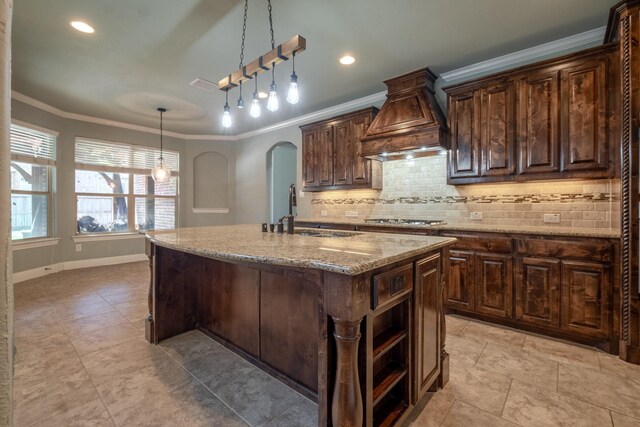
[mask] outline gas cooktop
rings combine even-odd
[[[371,218],[369,219],[365,219],[365,222],[369,223],[386,224],[394,224],[417,225],[441,225],[446,223],[441,220],[435,220],[415,219],[393,218]]]

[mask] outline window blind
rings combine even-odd
[[[56,135],[51,134],[11,123],[10,132],[10,147],[12,160],[23,162],[54,166],[56,159]]]
[[[80,138],[77,138],[75,145],[75,161],[77,169],[119,171],[127,173],[132,173],[149,174],[160,154],[160,150],[154,148]],[[168,150],[163,150],[163,157],[166,163],[172,171],[172,175],[177,175],[179,172],[179,153]]]

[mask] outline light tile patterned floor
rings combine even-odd
[[[145,262],[122,265],[69,271],[17,284],[15,288],[15,324],[17,353],[15,367],[15,426],[22,426],[265,426],[315,426],[317,406],[197,331],[191,331],[154,346],[144,341],[143,332],[149,271]],[[640,426],[640,366],[627,364],[614,357],[591,349],[455,317],[449,316],[447,347],[451,355],[451,380],[444,390],[432,395],[406,424],[414,427],[433,426],[613,426],[617,427]]]

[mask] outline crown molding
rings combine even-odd
[[[238,141],[270,132],[293,125],[306,123],[373,104],[382,100],[386,97],[386,91],[383,91],[304,115],[255,130],[235,135],[206,135],[186,134],[164,130],[163,135],[185,140],[216,141]],[[122,122],[69,112],[65,111],[23,94],[12,90],[12,99],[16,100],[62,118],[142,132],[154,134],[160,134],[158,129]]]
[[[606,29],[604,26],[595,29],[526,49],[515,52],[440,74],[440,78],[447,83],[458,81],[467,80],[512,68],[546,58],[594,46],[603,42]]]

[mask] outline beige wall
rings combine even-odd
[[[76,137],[85,137],[110,141],[157,147],[159,143],[159,135],[63,118],[15,100],[12,103],[12,118],[59,132],[57,143],[57,161],[55,185],[53,236],[61,239],[58,245],[41,248],[14,250],[13,271],[19,272],[53,264],[98,258],[140,254],[144,254],[144,242],[142,238],[88,242],[82,242],[82,252],[75,252],[75,243],[72,239],[76,231],[75,197],[74,190],[74,145]],[[199,154],[206,151],[216,151],[228,158],[230,166],[229,193],[232,201],[235,193],[235,148],[231,142],[223,142],[190,140],[186,141],[170,137],[164,137],[165,148],[180,152],[181,163],[178,214],[179,226],[185,227],[214,224],[229,224],[235,221],[233,203],[231,211],[226,214],[194,214],[192,210],[193,206],[193,159]]]
[[[580,180],[542,181],[516,184],[510,183],[451,186],[446,183],[446,154],[421,159],[392,161],[383,164],[383,187],[382,191],[366,190],[313,193],[311,215],[318,218],[324,213],[330,218],[345,220],[347,212],[357,212],[359,218],[376,217],[396,217],[443,220],[452,224],[463,224],[472,223],[490,225],[494,224],[551,227],[593,228],[619,230],[620,224],[619,198],[620,180]],[[560,224],[543,223],[544,213],[560,214]],[[483,220],[470,220],[470,212],[482,212]]]

